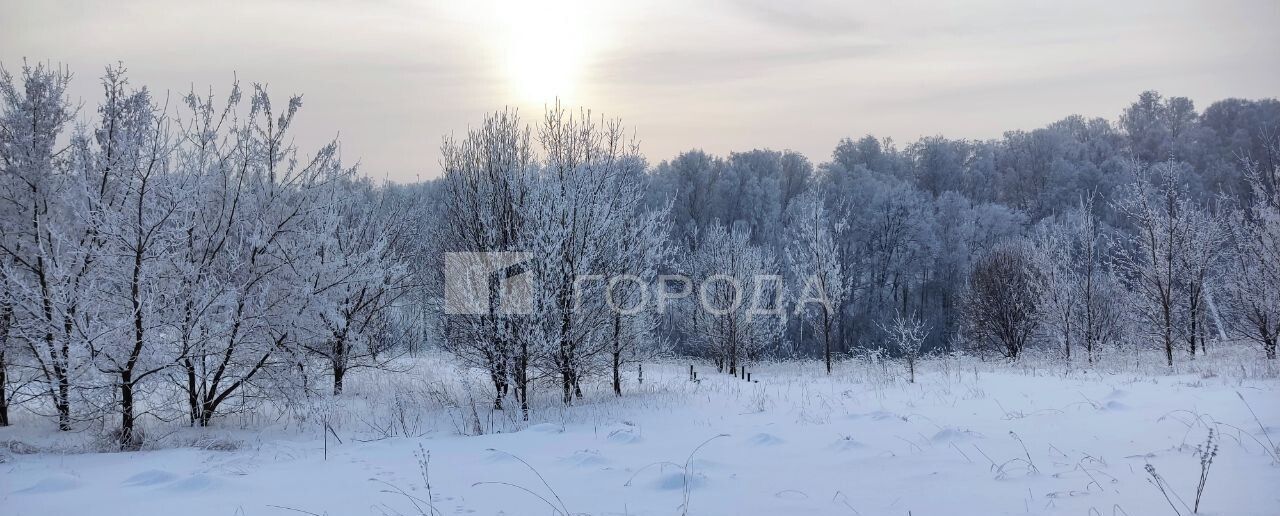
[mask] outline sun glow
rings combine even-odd
[[[589,52],[598,42],[590,14],[593,5],[579,0],[549,0],[545,1],[514,1],[507,4],[503,10],[507,15],[507,37],[503,44],[505,72],[513,95],[519,102],[542,103],[558,98],[568,99],[573,97],[580,82],[586,66]]]

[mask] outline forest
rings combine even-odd
[[[435,179],[409,184],[373,180],[343,157],[337,140],[315,149],[297,149],[291,131],[304,112],[301,95],[274,99],[262,85],[231,84],[224,92],[164,96],[131,82],[122,66],[106,67],[96,105],[77,106],[65,93],[73,75],[63,68],[30,63],[0,78],[0,426],[22,420],[103,434],[119,449],[140,449],[142,417],[203,427],[266,404],[287,405],[340,396],[353,371],[402,371],[408,357],[437,353],[483,377],[491,405],[529,418],[531,392],[552,393],[563,406],[578,403],[588,382],[603,382],[616,397],[653,361],[699,360],[733,376],[772,360],[821,359],[828,374],[843,361],[870,355],[910,363],[913,382],[917,358],[965,355],[1014,362],[1030,349],[1079,368],[1147,349],[1143,359],[1166,368],[1229,348],[1274,364],[1280,324],[1280,100],[1224,99],[1198,110],[1189,99],[1144,91],[1113,120],[1071,115],[1037,129],[1009,131],[996,140],[970,140],[931,136],[904,144],[872,135],[843,139],[819,164],[796,152],[756,149],[718,156],[694,149],[659,160],[643,156],[626,124],[587,110],[551,105],[537,117],[501,108],[443,144]],[[457,314],[446,311],[446,254],[528,252],[528,313]],[[815,286],[825,302],[798,303]]]

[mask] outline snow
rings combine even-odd
[[[376,417],[384,407],[369,405],[390,383],[422,381],[413,375],[454,375],[436,363],[401,374],[373,372],[354,378],[333,419],[340,443],[330,435],[327,445],[311,423],[211,428],[205,435],[239,442],[233,451],[212,451],[189,446],[128,453],[6,453],[0,468],[0,506],[6,516],[183,514],[187,515],[540,514],[685,514],[712,515],[755,514],[974,514],[1138,515],[1175,513],[1143,468],[1149,463],[1169,483],[1175,503],[1193,504],[1200,462],[1194,451],[1212,425],[1220,432],[1220,450],[1212,466],[1199,513],[1210,515],[1271,515],[1280,513],[1280,471],[1271,442],[1280,441],[1280,384],[1270,363],[1262,376],[1221,362],[1171,374],[1081,368],[1068,371],[1028,359],[1016,366],[961,358],[933,359],[920,361],[916,384],[907,383],[903,364],[856,360],[841,363],[830,378],[818,362],[763,364],[752,369],[752,384],[698,365],[700,382],[687,381],[687,362],[646,365],[644,385],[629,381],[625,397],[614,399],[606,382],[588,386],[587,398],[567,410],[548,402],[536,407],[532,423],[520,430],[478,402],[482,427],[514,430],[475,436],[457,435],[459,411],[442,406],[423,414],[421,436],[380,438],[357,419]],[[0,442],[27,439],[49,447],[22,424],[0,431]],[[429,493],[418,457],[428,453]]]

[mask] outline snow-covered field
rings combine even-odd
[[[1219,444],[1200,503],[1200,515],[1280,515],[1280,467],[1274,442],[1280,441],[1280,382],[1272,365],[1243,354],[1187,362],[1173,375],[1133,366],[1071,370],[1029,357],[1017,366],[955,357],[925,361],[915,384],[906,383],[901,364],[852,359],[827,378],[817,362],[770,364],[751,369],[753,383],[722,375],[699,363],[700,382],[688,381],[687,361],[648,365],[643,386],[630,379],[625,397],[615,400],[604,384],[590,386],[586,398],[570,409],[555,408],[554,393],[544,392],[527,427],[512,420],[515,411],[491,412],[480,381],[462,381],[444,359],[420,358],[407,372],[368,374],[354,381],[345,398],[310,408],[308,412],[263,410],[227,417],[220,428],[201,433],[153,421],[148,433],[159,446],[185,446],[130,453],[84,453],[94,445],[88,433],[50,437],[34,418],[0,432],[6,445],[0,470],[0,513],[10,516],[182,514],[186,515],[577,514],[701,514],[989,515],[1000,514],[1149,515],[1190,514],[1202,466],[1196,450],[1213,427]],[[1147,464],[1163,479],[1169,500],[1151,480]],[[335,431],[320,439],[326,418]]]

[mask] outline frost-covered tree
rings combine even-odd
[[[1110,261],[1111,240],[1101,222],[1094,214],[1096,210],[1093,195],[1082,198],[1080,206],[1042,223],[1033,244],[1036,266],[1040,273],[1041,310],[1048,336],[1058,339],[1069,361],[1073,342],[1083,345],[1087,362],[1092,363],[1098,346],[1118,341],[1124,327],[1122,310],[1125,295]]]
[[[882,328],[887,337],[888,341],[893,347],[907,362],[909,373],[909,382],[914,384],[916,363],[921,354],[930,329],[918,318],[912,315],[906,315],[898,314],[893,318],[892,322]]]
[[[752,245],[746,227],[740,224],[731,229],[715,224],[698,236],[698,246],[683,265],[694,283],[691,313],[685,320],[686,329],[702,352],[711,357],[720,371],[736,374],[741,365],[760,356],[761,352],[780,338],[785,317],[782,286],[775,257],[767,248]]]
[[[178,371],[173,377],[186,396],[192,425],[206,426],[230,404],[254,397],[242,395],[251,390],[282,398],[309,392],[305,371],[306,354],[299,347],[306,311],[313,301],[306,274],[304,254],[316,237],[325,186],[349,173],[340,163],[337,142],[330,142],[305,159],[291,142],[289,131],[302,104],[301,96],[291,96],[283,112],[277,113],[266,88],[255,84],[249,95],[249,108],[244,120],[234,115],[243,93],[234,85],[223,108],[216,110],[212,97],[186,96],[190,117],[184,125],[186,145],[178,151],[179,166],[202,179],[190,191],[197,194],[181,217],[185,238],[173,257],[176,283],[183,286],[170,310],[169,325],[178,341]]]
[[[622,393],[622,368],[631,363],[642,369],[644,360],[655,358],[667,349],[667,340],[656,333],[661,324],[662,308],[655,300],[657,294],[654,289],[660,268],[667,265],[671,257],[671,248],[668,243],[669,228],[665,221],[669,207],[652,210],[638,211],[643,207],[636,205],[630,223],[617,226],[612,234],[606,236],[615,252],[606,262],[607,279],[603,291],[611,320],[607,340],[613,392],[620,397]],[[621,191],[642,188],[643,184],[635,175],[643,172],[640,167],[625,170],[619,175],[617,188]]]
[[[1268,169],[1256,162],[1246,162],[1246,170],[1255,201],[1251,209],[1242,211],[1236,216],[1234,236],[1235,249],[1231,256],[1230,272],[1226,276],[1226,291],[1233,323],[1228,325],[1236,335],[1261,347],[1267,359],[1275,360],[1277,356],[1277,345],[1280,340],[1280,187],[1280,159],[1272,159],[1273,165]],[[1270,151],[1280,158],[1280,142]]]
[[[96,137],[102,148],[93,163],[111,172],[102,172],[114,191],[98,190],[84,205],[94,215],[83,246],[93,246],[78,252],[99,255],[87,277],[91,279],[95,313],[77,317],[75,322],[89,349],[95,367],[118,394],[118,410],[121,419],[118,442],[122,449],[137,448],[142,440],[135,433],[136,397],[147,381],[173,364],[174,355],[161,325],[162,311],[174,300],[166,258],[184,237],[176,221],[192,185],[182,171],[170,168],[173,145],[166,119],[145,88],[131,91],[121,69],[108,69],[104,82],[107,93],[106,103],[99,110],[103,118]]]
[[[47,398],[61,430],[71,430],[73,383],[83,371],[83,355],[73,321],[81,292],[77,284],[88,267],[86,256],[67,250],[62,244],[79,241],[92,214],[81,212],[73,219],[62,199],[75,193],[77,182],[69,170],[73,151],[64,143],[63,132],[75,112],[65,92],[72,76],[65,70],[24,64],[20,75],[16,78],[7,71],[0,72],[0,178],[6,219],[0,244],[3,248],[11,311],[7,337],[19,340],[28,351],[38,378],[38,390]]]
[[[797,310],[821,337],[823,344],[823,355],[827,373],[831,374],[834,337],[838,315],[836,310],[843,305],[848,289],[834,235],[843,229],[831,221],[822,199],[816,191],[809,191],[799,196],[790,207],[787,228],[790,238],[786,247],[786,259],[795,291],[793,298],[798,305]]]
[[[513,109],[487,116],[480,127],[472,130],[461,140],[447,139],[442,147],[445,190],[443,197],[445,215],[437,231],[443,252],[487,253],[526,251],[525,217],[534,164],[529,131]],[[523,318],[498,310],[498,292],[491,290],[485,305],[494,309],[492,314],[449,314],[445,334],[445,347],[466,363],[482,368],[488,372],[496,391],[494,406],[500,408],[513,380],[517,399],[526,411],[531,366],[537,350],[531,348],[529,328]]]
[[[610,348],[609,330],[612,312],[600,290],[608,286],[590,280],[615,269],[621,239],[629,237],[628,227],[644,205],[643,163],[620,122],[597,118],[586,110],[573,114],[557,105],[548,110],[536,131],[541,161],[525,211],[527,249],[534,255],[530,265],[537,280],[533,295],[536,340],[543,369],[557,378],[565,405],[581,395],[581,380],[602,364],[597,362]]]
[[[346,374],[358,368],[384,368],[406,347],[398,345],[404,338],[402,330],[394,325],[391,316],[392,310],[408,288],[408,277],[405,259],[397,242],[406,232],[403,207],[386,198],[385,191],[364,180],[353,181],[340,176],[331,180],[321,201],[324,207],[314,215],[315,225],[309,228],[312,238],[305,242],[301,253],[304,257],[296,267],[304,271],[305,293],[311,299],[302,313],[304,318],[299,342],[307,352],[322,359],[328,366],[334,396],[342,393]]]
[[[1135,181],[1116,202],[1116,209],[1127,216],[1134,229],[1127,241],[1118,251],[1116,262],[1136,298],[1137,312],[1146,333],[1159,339],[1165,351],[1167,364],[1172,367],[1175,342],[1184,337],[1194,344],[1195,320],[1201,316],[1204,280],[1208,265],[1216,259],[1216,248],[1221,246],[1223,234],[1215,218],[1203,211],[1188,195],[1185,184],[1180,178],[1178,166],[1172,162],[1162,162],[1150,168],[1137,170]]]

